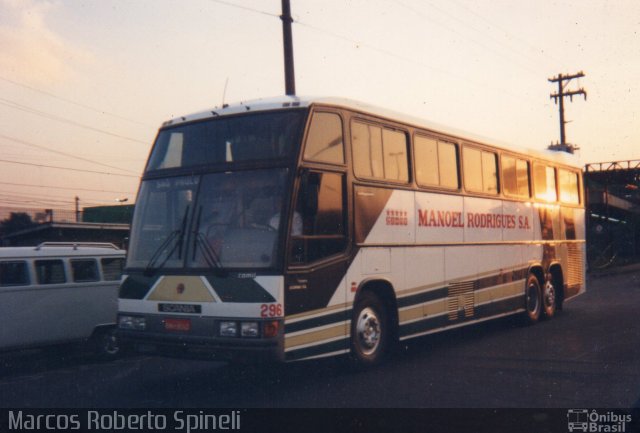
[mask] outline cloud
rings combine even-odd
[[[58,2],[36,0],[0,0],[1,16],[0,20],[0,70],[12,78],[37,84],[45,84],[68,80],[72,78],[74,72],[73,65],[75,61],[87,61],[91,58],[90,53],[83,49],[78,45],[67,40],[50,27],[47,21],[47,16],[58,8]]]

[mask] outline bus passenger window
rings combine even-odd
[[[497,166],[497,155],[492,152],[483,151],[473,148],[465,147],[463,151],[463,157],[465,186],[468,191],[497,195],[498,193]]]
[[[558,176],[560,191],[560,200],[565,203],[572,204],[579,204],[580,202],[578,183],[578,173],[572,172],[566,170],[560,169],[558,172]]]
[[[295,211],[301,215],[302,223],[302,234],[292,234],[292,263],[299,264],[311,262],[342,252],[346,246],[346,234],[344,200],[344,175],[335,173],[328,173],[308,172],[302,180]]]
[[[355,175],[359,177],[376,178],[383,178],[382,138],[381,128],[371,125],[358,122],[354,122],[352,126],[352,143],[353,149],[354,171]]]
[[[437,186],[454,189],[459,187],[458,177],[457,156],[456,144],[438,141],[432,138],[425,137],[417,135],[414,140],[415,163],[416,169],[416,176],[418,184],[422,186]]]
[[[555,202],[557,198],[555,175],[555,168],[539,164],[534,164],[534,176],[535,198],[550,202]]]
[[[332,163],[337,164],[344,164],[344,159],[342,122],[340,118],[337,114],[329,113],[315,113],[312,119],[305,147],[304,158],[306,160]]]
[[[63,260],[36,260],[35,265],[36,275],[38,284],[60,284],[66,282],[66,278],[64,268]]]
[[[359,177],[407,182],[408,176],[407,135],[403,132],[355,121],[352,126],[352,143],[355,175]]]
[[[72,259],[71,264],[73,280],[75,282],[88,282],[99,281],[99,276],[98,271],[97,264],[96,260],[92,259]]]
[[[523,197],[530,197],[528,161],[505,155],[502,155],[502,171],[505,193],[512,196]]]
[[[8,262],[0,262],[0,287],[29,285],[29,278],[27,268],[27,263],[23,261],[10,261]]]
[[[384,152],[384,175],[385,179],[406,182],[408,181],[407,139],[405,133],[388,129],[383,129],[382,139]]]

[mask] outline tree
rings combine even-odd
[[[35,225],[30,215],[26,213],[22,212],[11,212],[9,217],[7,219],[0,221],[0,235],[7,235],[17,231],[25,229]]]

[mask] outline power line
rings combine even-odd
[[[278,18],[280,18],[280,15],[268,12],[261,10],[248,7],[236,4],[222,0],[211,0],[209,1],[227,6],[255,13],[267,16]]]
[[[486,83],[480,83],[469,80],[468,78],[454,72],[438,68],[432,65],[421,62],[414,58],[406,57],[388,50],[380,48],[364,42],[355,40],[350,38],[327,30],[322,28],[299,21],[293,22],[300,26],[309,28],[315,31],[329,35],[335,38],[343,40],[360,47],[366,48],[380,53],[386,56],[393,57],[403,61],[417,65],[423,68],[432,70],[448,77],[456,77],[470,85],[485,89],[492,89],[499,92],[514,98],[538,102],[532,98],[506,91],[505,89],[487,85]]]
[[[139,178],[139,176],[130,175],[114,173],[105,172],[73,168],[56,166],[41,164],[30,163],[15,161],[0,159],[0,162],[14,164],[22,165],[33,166],[44,168],[48,168],[81,172],[97,174],[106,175],[135,178]]]
[[[111,132],[77,122],[76,121],[58,116],[39,110],[27,106],[4,98],[0,98],[0,105],[4,105],[8,107],[56,121],[72,125],[118,138],[143,144],[148,144],[147,142]]]
[[[136,191],[120,191],[97,189],[93,189],[77,187],[66,187],[46,185],[27,184],[21,183],[1,182],[0,180],[0,185],[5,185],[25,187],[39,188],[54,189],[77,191],[98,192],[120,194],[134,194]]]
[[[538,72],[512,58],[506,56],[497,50],[484,44],[476,39],[466,35],[447,25],[435,20],[430,16],[413,7],[406,4],[398,0],[391,0],[395,3],[409,10],[423,18],[428,20],[440,26],[446,30],[468,40],[472,43],[492,53],[501,59],[506,60],[523,69],[533,75],[538,76]],[[482,34],[479,30],[446,11],[427,1],[428,5],[442,14],[462,24],[464,29],[469,29]],[[504,45],[501,41],[493,40],[509,49],[513,49],[511,47]]]
[[[0,134],[0,138],[3,138],[10,141],[24,145],[44,150],[50,152],[69,157],[75,159],[106,167],[123,171],[134,174],[134,172],[120,167],[114,166],[93,160],[75,155],[56,150],[29,142],[12,137],[7,136],[3,134]]]
[[[489,20],[484,16],[479,14],[475,11],[467,7],[461,3],[457,0],[452,1],[459,7],[466,10],[472,14],[476,16],[491,26],[499,30],[509,37],[513,39],[517,40],[524,45],[526,45],[528,49],[537,54],[542,55],[553,61],[555,63],[560,62],[552,56],[548,54],[543,50],[533,45],[526,40],[511,33],[506,30],[500,26]]]
[[[151,127],[151,126],[135,120],[99,109],[76,101],[71,100],[47,91],[40,89],[0,76],[0,80],[4,81],[23,88],[39,93],[46,95],[52,98],[57,99],[70,104],[93,111],[101,114],[106,115],[140,125],[142,126]]]

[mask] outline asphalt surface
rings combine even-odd
[[[398,353],[381,366],[368,370],[353,369],[343,358],[288,364],[273,368],[246,367],[214,362],[182,360],[145,356],[131,356],[109,362],[98,361],[78,348],[62,347],[51,350],[4,354],[0,356],[0,406],[16,408],[293,408],[572,408],[576,407],[629,408],[640,407],[640,272],[625,272],[589,278],[587,293],[569,302],[558,316],[531,326],[522,326],[515,316],[414,340],[402,346]]]

